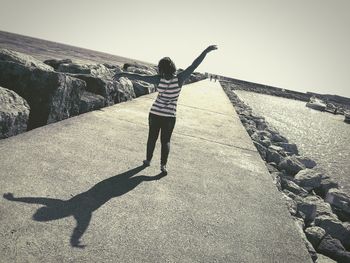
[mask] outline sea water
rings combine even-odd
[[[318,166],[324,170],[329,176],[339,183],[341,188],[346,192],[350,194],[350,124],[344,123],[344,115],[334,115],[330,113],[317,111],[306,107],[306,102],[289,99],[273,96],[239,90],[234,92],[247,104],[252,108],[255,113],[261,115],[292,143],[295,143],[298,147],[300,155],[306,156],[316,161]]]

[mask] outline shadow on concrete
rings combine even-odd
[[[70,216],[74,217],[77,223],[71,236],[70,242],[72,247],[84,248],[85,245],[80,244],[80,239],[88,227],[92,216],[92,212],[96,210],[112,198],[120,196],[132,190],[142,182],[145,181],[159,180],[166,175],[161,173],[155,176],[145,176],[143,175],[132,177],[144,169],[144,166],[139,166],[125,172],[109,178],[98,183],[88,190],[75,196],[68,200],[64,200],[41,197],[14,197],[12,193],[8,193],[3,195],[6,200],[45,205],[37,210],[33,216],[33,220],[42,222],[60,219]]]

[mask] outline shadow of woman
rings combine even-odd
[[[8,200],[27,203],[40,204],[45,205],[36,211],[32,218],[36,221],[48,221],[55,220],[71,216],[75,218],[76,222],[76,226],[73,231],[70,240],[71,246],[80,248],[84,248],[85,245],[80,244],[80,239],[88,227],[92,217],[92,213],[112,198],[120,196],[132,190],[143,181],[149,181],[158,180],[165,176],[165,175],[161,173],[155,176],[145,176],[143,175],[132,177],[144,169],[144,166],[139,166],[125,172],[101,181],[88,190],[75,196],[68,200],[64,200],[40,197],[16,197],[11,193],[7,193],[2,196]]]

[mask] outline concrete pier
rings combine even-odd
[[[96,111],[84,114],[13,137],[0,141],[0,193],[5,196],[0,198],[0,262],[250,262],[286,262],[291,263],[312,262],[291,217],[264,164],[239,119],[233,107],[219,84],[206,80],[185,86],[180,96],[176,124],[172,139],[168,164],[169,174],[163,177],[159,172],[160,145],[157,144],[151,167],[140,167],[145,156],[148,128],[148,112],[156,94],[152,94]]]

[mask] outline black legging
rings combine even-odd
[[[168,162],[167,161],[170,149],[170,139],[175,125],[176,119],[175,117],[168,117],[160,116],[150,113],[149,116],[149,132],[147,144],[147,160],[151,160],[153,156],[155,145],[159,135],[159,131],[161,131],[161,164],[164,165]]]

